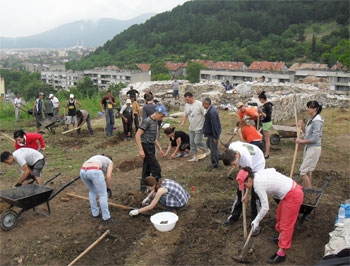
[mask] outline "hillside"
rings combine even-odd
[[[85,20],[81,20],[66,24],[45,32],[31,36],[15,38],[0,37],[0,49],[12,49],[35,48],[67,48],[79,45],[87,47],[95,47],[103,45],[107,41],[113,38],[113,37],[134,24],[139,24],[144,22],[155,14],[149,12],[148,14],[144,14],[129,20],[124,21],[110,18],[101,19],[97,21]]]
[[[209,59],[217,61],[242,61],[248,64],[255,60],[294,62],[300,60],[321,62],[331,64],[338,60],[339,54],[333,50],[343,41],[349,41],[348,27],[349,23],[349,3],[345,1],[275,1],[271,0],[261,1],[208,1],[194,0],[177,7],[170,12],[165,12],[157,15],[140,25],[134,25],[116,36],[83,60],[70,62],[67,66],[72,69],[83,69],[85,65],[103,66],[111,64],[116,64],[121,67],[141,63],[155,62],[160,60],[185,61],[189,59]],[[336,26],[330,31],[320,26],[329,23]],[[315,38],[305,38],[314,34]],[[321,34],[323,29],[326,34]]]

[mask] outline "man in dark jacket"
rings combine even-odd
[[[222,131],[221,124],[219,116],[217,109],[213,106],[211,104],[211,99],[209,98],[205,98],[202,102],[202,104],[203,108],[207,110],[203,127],[203,133],[206,138],[207,136],[207,143],[206,143],[209,148],[211,152],[211,165],[209,165],[208,170],[211,170],[215,168],[218,168],[219,164],[219,157],[218,144],[221,132]]]

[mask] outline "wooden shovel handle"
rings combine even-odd
[[[113,203],[109,202],[108,201],[108,205],[114,207],[126,210],[130,210],[134,209],[134,208],[127,206]],[[73,197],[86,200],[89,200],[89,198],[82,196],[70,193],[66,193],[67,196]]]
[[[297,155],[298,151],[298,143],[295,144],[295,149],[293,159],[290,175],[290,178],[293,178],[294,169]],[[300,127],[298,125],[298,121],[297,114],[296,105],[294,105],[294,112],[296,125],[297,131],[297,138],[301,137],[300,136]]]
[[[110,230],[106,230],[104,234],[102,235],[93,243],[86,249],[77,257],[67,266],[71,266],[76,262],[88,252],[94,247],[104,238],[110,233]]]

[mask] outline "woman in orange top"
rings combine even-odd
[[[237,131],[241,141],[244,141],[257,146],[264,152],[263,142],[262,139],[262,135],[257,131],[255,127],[249,124],[243,119],[241,121],[237,122],[237,125],[238,131]]]

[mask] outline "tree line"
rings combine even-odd
[[[69,69],[80,70],[111,65],[116,65],[121,68],[136,69],[136,63],[151,63],[151,71],[159,71],[159,65],[169,60],[176,62],[183,62],[193,59],[202,59],[218,61],[242,61],[248,65],[254,61],[283,61],[290,65],[296,62],[306,62],[315,61],[332,65],[338,61],[348,68],[350,63],[349,18],[349,1],[324,1],[320,0],[312,1],[277,1],[273,0],[259,1],[212,1],[194,0],[177,7],[170,12],[165,12],[157,15],[142,24],[132,26],[98,48],[95,52],[79,60],[72,60],[65,65]],[[324,25],[329,25],[331,29],[323,29]],[[307,38],[307,34],[313,37]]]

